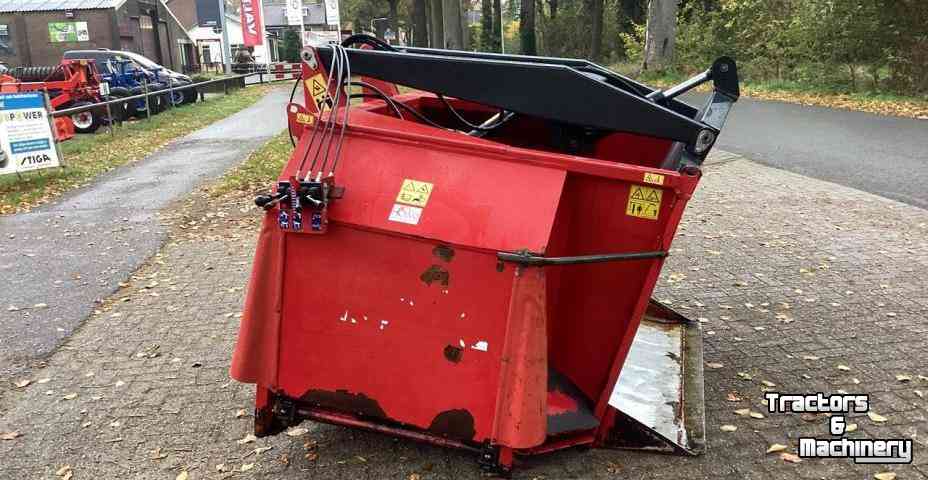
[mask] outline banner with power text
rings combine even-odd
[[[264,44],[264,35],[261,0],[241,0],[241,18],[243,41],[243,46],[256,46]]]
[[[0,175],[60,166],[60,157],[53,133],[48,112],[46,97],[42,92],[0,94]]]

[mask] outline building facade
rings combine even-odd
[[[193,43],[181,24],[162,0],[54,0],[25,2],[21,0],[0,0],[0,60],[10,66],[53,65],[59,63],[65,51],[103,48],[132,51],[143,55],[164,66],[177,71],[188,70],[197,61]]]

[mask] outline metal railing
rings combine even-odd
[[[168,87],[150,91],[148,81],[142,82],[143,93],[65,109],[55,110],[49,113],[53,118],[93,110],[106,109],[107,126],[110,134],[114,134],[113,124],[123,120],[114,120],[112,109],[112,105],[125,103],[144,98],[146,119],[150,120],[151,116],[152,97],[162,96],[166,95],[168,108],[175,108],[177,104],[174,99],[175,92],[194,89],[201,100],[205,100],[205,91],[200,87],[207,87],[214,88],[213,85],[222,84],[221,89],[224,94],[228,94],[231,88],[237,89],[247,86],[245,78],[258,76],[258,84],[271,83],[277,81],[285,81],[293,79],[273,79],[273,73],[261,72],[256,72],[239,75],[235,75],[183,85],[176,86],[169,82]],[[264,80],[269,74],[272,79]]]

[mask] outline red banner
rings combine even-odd
[[[262,19],[261,0],[241,0],[241,18],[243,38],[243,45],[248,46],[264,45]]]

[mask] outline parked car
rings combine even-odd
[[[174,104],[186,104],[195,102],[198,95],[195,88],[181,88],[192,83],[191,78],[184,74],[173,71],[156,63],[144,56],[133,52],[104,49],[95,50],[73,50],[65,52],[64,59],[92,59],[97,63],[103,75],[125,75],[127,71],[133,73],[144,73],[151,88],[156,90],[167,89],[170,85],[177,89],[172,92]],[[165,104],[169,100],[164,96]],[[132,63],[125,66],[127,61]]]

